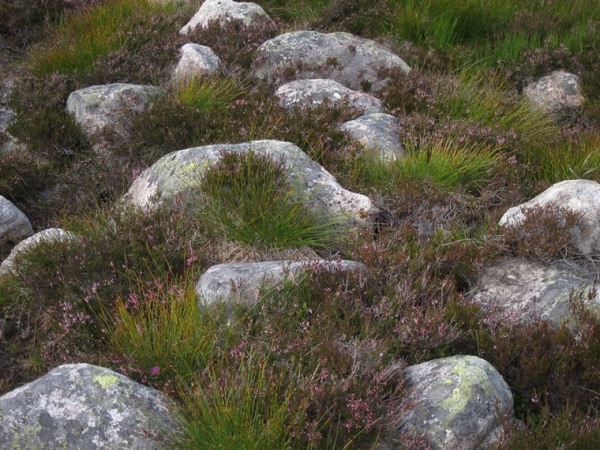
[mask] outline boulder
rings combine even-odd
[[[513,398],[509,387],[494,367],[484,360],[474,356],[458,355],[434,360],[408,367],[404,370],[408,384],[408,395],[403,405],[408,410],[401,418],[401,424],[396,431],[397,437],[390,433],[385,437],[378,448],[397,448],[394,443],[402,444],[401,433],[417,434],[424,437],[434,450],[467,450],[492,447],[499,442],[503,432],[502,420],[513,420]]]
[[[90,450],[95,449],[160,449],[169,448],[163,439],[178,432],[178,419],[175,415],[175,405],[161,392],[142,385],[108,369],[87,364],[71,364],[58,367],[42,377],[0,397],[0,436],[1,448]]]
[[[500,225],[514,227],[521,225],[525,219],[528,208],[541,207],[558,207],[565,208],[580,215],[581,219],[577,225],[570,230],[572,238],[571,244],[584,255],[600,255],[600,183],[588,180],[567,180],[555,184],[531,200],[508,210],[499,221]]]
[[[191,43],[183,45],[180,51],[181,55],[173,74],[173,80],[180,81],[196,77],[201,77],[213,75],[219,71],[220,59],[209,47]]]
[[[380,100],[366,93],[351,90],[333,80],[325,79],[307,79],[289,82],[281,86],[276,90],[275,94],[281,105],[289,109],[297,107],[303,108],[319,106],[327,102],[330,106],[338,106],[345,103],[357,109],[359,115],[381,112],[383,108],[382,104]]]
[[[380,69],[396,69],[408,73],[411,69],[400,57],[373,41],[344,32],[338,32],[325,34],[314,31],[297,31],[280,35],[264,43],[258,48],[254,66],[254,73],[257,78],[277,87],[289,80],[325,78],[334,80],[353,90],[379,90],[385,86],[386,78],[380,73]]]
[[[0,196],[0,244],[5,244],[9,242],[19,242],[33,234],[33,229],[28,217],[11,202],[2,196]]]
[[[272,20],[260,6],[254,3],[244,2],[237,2],[230,0],[206,0],[194,16],[180,31],[181,34],[187,34],[197,27],[205,27],[212,21],[223,22],[234,20],[240,20],[246,25],[268,22],[272,24]]]
[[[524,96],[533,109],[537,109],[549,112],[555,112],[567,109],[576,110],[582,108],[584,100],[580,87],[580,81],[578,76],[564,71],[556,71],[526,86],[523,91]]]
[[[196,284],[196,293],[200,307],[209,306],[221,302],[231,305],[235,304],[247,306],[251,306],[259,300],[259,291],[265,285],[269,285],[275,288],[287,280],[297,280],[309,271],[348,272],[360,277],[365,277],[368,269],[361,263],[344,260],[339,261],[319,260],[311,260],[302,262],[284,261],[270,261],[250,263],[239,263],[221,264],[213,266],[204,273]]]
[[[481,271],[477,285],[473,292],[473,301],[481,305],[486,309],[499,310],[505,318],[518,323],[526,323],[538,319],[545,320],[557,326],[564,321],[570,322],[569,298],[573,292],[580,292],[588,305],[594,308],[600,308],[600,292],[596,292],[592,298],[588,299],[588,293],[594,289],[594,280],[592,276],[586,276],[584,272],[564,263],[557,263],[550,265],[521,258],[509,258],[486,267]]]
[[[16,151],[24,148],[24,146],[18,142],[15,138],[8,133],[7,129],[8,127],[14,119],[14,113],[11,109],[7,108],[0,108],[0,155]]]
[[[129,129],[125,113],[133,111],[138,112],[143,110],[149,105],[152,98],[160,93],[159,89],[153,86],[119,83],[93,86],[72,92],[67,99],[66,111],[73,115],[75,120],[82,128],[88,137],[95,137],[108,126],[111,133],[123,137],[127,137]]]
[[[49,228],[41,231],[33,235],[22,241],[13,248],[10,254],[0,265],[0,276],[8,275],[14,272],[18,266],[18,260],[26,254],[30,250],[40,245],[51,245],[57,242],[65,242],[75,239],[76,237],[73,233],[65,231],[59,228]]]
[[[400,125],[398,119],[391,115],[380,113],[375,113],[360,117],[342,124],[340,129],[347,134],[349,138],[367,150],[378,156],[383,160],[392,161],[406,157],[406,152],[399,138],[399,133]]]
[[[222,144],[199,147],[174,152],[164,156],[152,166],[144,171],[132,184],[124,199],[132,205],[145,208],[160,204],[172,204],[177,195],[199,195],[198,189],[204,172],[218,161],[224,152],[244,153],[252,151],[264,156],[272,157],[277,160],[281,159],[288,170],[288,179],[296,197],[307,202],[309,206],[327,214],[346,216],[349,221],[365,225],[369,222],[370,217],[376,210],[369,198],[346,190],[338,184],[334,177],[321,166],[312,160],[296,146],[290,143],[271,140],[264,140],[238,144]]]

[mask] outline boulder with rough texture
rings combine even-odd
[[[67,99],[66,111],[73,115],[75,120],[89,137],[95,136],[109,126],[111,132],[119,136],[128,136],[128,123],[123,113],[130,111],[138,112],[144,110],[149,104],[152,97],[158,95],[160,90],[153,86],[119,83],[93,86],[72,92]]]
[[[581,216],[580,222],[570,230],[572,238],[572,245],[584,255],[600,255],[600,183],[588,180],[567,180],[555,184],[531,200],[508,210],[501,218],[500,225],[515,227],[521,225],[525,219],[528,208],[543,207],[558,207],[565,208]]]
[[[7,108],[0,108],[0,154],[4,154],[16,151],[25,147],[17,141],[17,139],[10,135],[7,130],[8,127],[14,119],[14,113],[11,109]]]
[[[565,109],[580,109],[585,101],[580,88],[580,81],[578,76],[564,71],[556,71],[524,87],[523,94],[533,109],[538,109],[549,112],[556,112]]]
[[[4,197],[0,196],[0,244],[4,244],[8,242],[19,242],[33,234],[33,229],[29,220],[25,214],[17,208],[14,204]]]
[[[80,450],[105,449],[160,449],[169,448],[164,439],[169,434],[178,432],[175,405],[161,392],[142,385],[108,369],[87,364],[70,364],[58,367],[42,377],[0,397],[0,447],[15,449],[57,449]]]
[[[181,34],[187,34],[197,27],[206,27],[211,21],[224,22],[234,20],[240,20],[246,25],[268,22],[272,24],[272,20],[260,6],[254,3],[246,2],[237,2],[230,0],[206,0],[194,16],[180,31]]]
[[[297,31],[280,35],[264,43],[258,48],[254,68],[255,76],[273,85],[278,86],[290,80],[324,78],[332,79],[354,90],[366,90],[370,88],[377,91],[385,86],[386,78],[379,73],[380,69],[398,69],[408,74],[410,68],[400,57],[373,41],[344,32],[338,32],[325,34],[314,31]]]
[[[497,370],[486,361],[474,356],[458,355],[434,360],[408,367],[405,371],[408,383],[408,396],[404,404],[409,411],[401,417],[401,424],[397,432],[412,433],[423,436],[435,450],[468,450],[492,447],[497,444],[503,433],[502,420],[513,420],[513,398],[509,387]],[[399,437],[395,439],[392,433],[383,439],[379,449],[397,448],[394,443],[402,444]]]
[[[351,90],[333,80],[325,79],[307,79],[289,82],[279,87],[275,94],[282,106],[291,109],[295,107],[305,108],[318,106],[327,103],[332,106],[336,106],[345,103],[357,109],[358,115],[365,114],[371,114],[380,112],[384,109],[380,100],[366,93]]]
[[[341,214],[350,221],[366,225],[370,217],[376,210],[369,198],[363,195],[348,191],[339,185],[333,176],[321,166],[312,160],[300,149],[291,143],[271,140],[263,140],[237,144],[222,144],[199,147],[174,152],[164,156],[152,166],[144,171],[133,183],[125,197],[130,204],[145,208],[160,204],[171,204],[178,195],[186,196],[193,192],[198,195],[198,187],[206,170],[216,163],[225,152],[244,153],[253,151],[258,154],[282,161],[288,171],[288,178],[294,195],[307,202],[308,206],[325,213],[336,215]]]
[[[368,151],[370,151],[379,156],[382,160],[392,161],[406,157],[406,152],[399,138],[400,123],[394,116],[380,113],[376,113],[363,116],[345,123],[341,125],[340,129],[346,133],[352,140]]]
[[[222,302],[229,305],[234,304],[250,306],[258,301],[260,288],[266,284],[275,287],[287,280],[296,280],[308,271],[326,271],[331,272],[336,271],[353,273],[360,277],[365,277],[367,273],[367,267],[358,262],[343,260],[339,261],[317,260],[311,260],[302,262],[284,261],[270,261],[251,263],[236,263],[215,265],[208,269],[201,277],[196,285],[196,293],[200,307]]]
[[[18,268],[18,260],[30,250],[40,245],[48,244],[52,244],[56,242],[64,242],[77,238],[73,233],[65,231],[59,228],[49,228],[34,234],[26,239],[22,241],[13,248],[10,254],[0,265],[0,276],[1,276],[13,273]]]
[[[173,74],[173,79],[177,81],[188,79],[196,77],[201,77],[213,75],[219,71],[220,59],[210,47],[189,43],[182,46],[180,52],[181,56]]]
[[[593,308],[600,308],[600,291],[590,300],[587,295],[594,287],[594,278],[583,273],[564,263],[549,265],[521,258],[510,258],[484,268],[480,275],[478,284],[474,291],[473,300],[487,309],[499,310],[506,318],[519,323],[526,323],[537,319],[546,320],[555,325],[559,325],[565,320],[568,324],[570,319],[569,300],[572,293],[579,292],[583,294],[584,301]]]

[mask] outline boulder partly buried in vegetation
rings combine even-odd
[[[272,23],[272,20],[260,6],[254,3],[246,2],[237,2],[230,0],[206,0],[194,16],[180,31],[181,34],[186,34],[198,27],[206,27],[212,22],[222,23],[234,20],[241,21],[246,25],[250,25],[263,22]]]
[[[173,74],[173,79],[177,81],[197,77],[209,76],[217,73],[220,65],[220,58],[214,53],[212,49],[206,46],[190,43],[181,46],[180,54],[180,58]]]
[[[289,82],[279,87],[275,93],[275,95],[283,106],[289,109],[298,108],[312,108],[326,104],[333,107],[344,104],[348,105],[357,110],[357,114],[370,114],[382,112],[383,108],[382,104],[380,100],[368,94],[352,90],[347,88],[333,80],[325,79],[307,79]]]
[[[341,216],[349,221],[364,224],[368,223],[371,215],[376,211],[369,198],[363,195],[351,192],[340,186],[333,176],[296,146],[287,142],[267,140],[236,144],[221,144],[192,148],[171,153],[161,158],[134,181],[125,198],[133,205],[140,207],[151,207],[157,204],[169,204],[174,202],[177,196],[184,196],[186,203],[201,201],[201,194],[199,190],[204,174],[227,153],[243,154],[252,152],[282,162],[288,171],[288,179],[295,198],[305,200],[307,206],[317,211],[335,216]]]
[[[408,381],[408,396],[404,404],[409,411],[400,418],[401,422],[399,429],[406,436],[411,434],[425,438],[433,449],[466,450],[481,448],[489,448],[500,441],[503,431],[503,421],[513,419],[513,398],[509,387],[494,367],[484,360],[474,356],[459,355],[434,360],[408,367],[405,371]],[[394,438],[385,438],[381,448],[396,448]],[[397,444],[402,444],[402,440],[396,439]]]
[[[392,161],[406,157],[406,152],[399,138],[400,125],[398,119],[391,115],[380,113],[375,113],[366,115],[344,123],[340,128],[352,140],[368,151],[372,152],[383,160]]]
[[[28,217],[11,202],[2,196],[0,196],[0,244],[3,245],[9,242],[18,242],[33,234],[33,229]]]
[[[24,146],[19,143],[16,139],[8,133],[7,129],[14,119],[15,115],[11,109],[7,108],[0,108],[0,155],[23,149]]]
[[[278,86],[290,80],[301,79],[328,78],[336,81],[353,90],[380,90],[385,84],[386,78],[381,74],[381,70],[400,70],[408,74],[410,68],[400,57],[373,41],[343,32],[338,32],[325,34],[314,31],[298,31],[280,35],[264,43],[258,48],[254,69],[255,76],[273,85]]]
[[[571,244],[582,254],[588,256],[600,254],[600,184],[594,181],[586,180],[567,180],[555,184],[531,200],[508,210],[501,218],[500,225],[511,227],[521,227],[526,220],[528,212],[538,209],[553,209],[559,212],[563,211],[565,217],[569,213],[575,213],[578,217],[577,223],[569,229],[572,239]],[[558,221],[567,222],[566,218],[556,217]]]
[[[556,71],[529,84],[524,88],[523,93],[532,108],[541,110],[552,113],[556,113],[566,110],[578,110],[582,108],[584,100],[580,86],[580,80],[578,76],[564,71]]]
[[[165,438],[173,438],[178,429],[173,403],[162,393],[137,383],[108,369],[87,364],[71,364],[58,367],[42,377],[0,397],[0,441],[5,443],[7,448],[102,449],[157,449],[166,448]]]

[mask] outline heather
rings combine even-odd
[[[542,319],[525,324],[473,302],[471,296],[483,267],[509,257],[522,257],[549,264],[562,261],[597,275],[598,261],[573,247],[568,229],[579,226],[582,217],[556,207],[530,208],[520,228],[502,228],[497,222],[507,209],[532,198],[554,183],[577,178],[600,182],[599,6],[594,1],[571,2],[360,0],[257,0],[275,22],[261,28],[234,20],[223,26],[216,23],[183,37],[178,32],[203,2],[100,1],[96,2],[0,2],[1,74],[16,78],[7,105],[19,116],[7,131],[28,146],[28,152],[0,154],[0,193],[27,214],[36,230],[54,226],[74,232],[78,239],[38,246],[19,262],[17,276],[0,279],[0,395],[64,363],[85,362],[106,366],[168,394],[185,416],[184,436],[173,436],[172,448],[374,448],[385,428],[398,423],[406,393],[405,367],[445,356],[474,354],[493,364],[511,388],[520,427],[510,423],[502,449],[593,448],[600,430],[600,316],[584,302],[595,293],[571,292],[568,301],[573,320],[557,327]],[[397,118],[406,158],[390,162],[362,149],[338,128],[359,114],[349,104],[283,108],[266,85],[250,77],[255,49],[278,33],[303,29],[350,32],[385,44],[412,66],[410,74],[388,71],[389,83],[378,94],[387,112]],[[124,208],[122,197],[139,174],[169,152],[210,144],[239,143],[272,138],[293,143],[332,174],[344,188],[369,196],[378,209],[372,228],[349,228],[343,216],[325,214],[307,207],[307,199],[292,195],[292,177],[280,159],[228,153],[202,181],[191,207],[183,197],[153,210]],[[367,278],[325,272],[314,266],[303,278],[275,288],[264,285],[253,306],[198,308],[194,284],[209,267],[221,263],[308,258],[361,261],[369,269]],[[162,91],[147,110],[128,112],[129,139],[106,134],[90,139],[64,108],[68,94],[83,87],[118,82],[154,84]],[[553,115],[531,110],[520,92],[526,84],[559,68],[581,75],[584,108]],[[193,41],[210,47],[221,57],[222,70],[216,75],[174,82],[169,79],[182,44]],[[429,448],[419,436],[406,435],[405,448]],[[12,246],[2,246],[0,256],[7,257]]]

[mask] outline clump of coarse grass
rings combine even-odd
[[[224,153],[218,162],[204,175],[200,186],[204,199],[201,204],[199,213],[208,230],[226,239],[257,248],[284,248],[309,246],[317,248],[330,248],[339,240],[342,224],[341,218],[329,217],[310,210],[292,189],[288,180],[288,171],[283,160],[274,160],[251,151],[245,154],[231,153]]]
[[[199,77],[190,77],[179,81],[175,86],[171,101],[178,101],[187,107],[194,109],[203,114],[218,114],[230,107],[232,103],[244,93],[243,87],[240,86],[231,79],[226,79]]]

